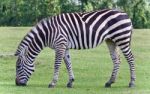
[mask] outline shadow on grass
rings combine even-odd
[[[10,83],[11,84],[7,83],[0,83],[0,86],[5,87],[15,87],[17,85]]]
[[[107,88],[105,86],[99,85],[85,85],[79,84],[81,85],[75,85],[74,88],[79,89],[83,88],[81,89],[91,90],[96,90],[94,89],[98,90],[96,89],[101,90],[109,90],[107,91],[112,90],[134,90],[138,88],[136,87],[130,88],[126,85],[112,85],[111,87]]]
[[[12,87],[25,88],[29,87],[32,88],[34,87],[39,88],[48,88],[48,85],[40,84],[31,84],[24,86],[18,86],[14,83],[15,84],[11,83],[0,83],[0,86],[5,87]]]
[[[42,84],[30,84],[25,87],[31,87],[32,88],[36,87],[43,88],[48,88],[48,85]]]
[[[116,85],[109,88],[105,88],[104,86],[92,85],[83,85],[79,84],[81,85],[74,85],[73,88],[67,88],[70,89],[81,89],[81,88],[88,91],[89,90],[97,89],[102,90],[110,90],[114,89],[112,90],[117,89],[115,90],[120,89],[134,89],[137,87],[133,88],[129,88],[128,86],[116,86]],[[44,88],[44,89],[48,88],[48,84],[29,84],[26,86],[16,86],[14,82],[14,84],[12,83],[0,83],[0,86],[10,88],[14,87],[12,88]],[[58,85],[55,87],[53,88],[60,89],[65,89],[66,88],[67,89],[66,85]]]

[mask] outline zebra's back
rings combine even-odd
[[[86,49],[93,48],[102,43],[104,40],[109,39],[113,40],[115,42],[123,43],[119,41],[125,38],[129,38],[131,35],[132,25],[131,21],[126,13],[115,10],[106,9],[104,10],[96,11],[92,12],[82,13],[66,13],[55,16],[48,18],[42,20],[34,26],[28,34],[23,40],[21,44],[29,45],[35,43],[33,44],[37,46],[32,46],[39,50],[43,48],[44,46],[48,46],[52,48],[54,48],[55,41],[60,34],[63,35],[64,38],[66,38],[68,44],[68,48],[73,49]],[[35,44],[39,43],[38,44],[38,45]]]
[[[76,49],[84,49],[93,48],[100,44],[103,40],[108,39],[112,39],[113,41],[114,36],[117,37],[119,37],[114,35],[116,35],[120,33],[120,32],[125,33],[128,31],[131,31],[132,27],[131,21],[126,13],[115,10],[106,9],[104,10],[91,12],[83,13],[70,13],[62,14],[57,17],[60,24],[60,26],[62,30],[62,32],[65,32],[68,37],[68,42],[69,48]]]

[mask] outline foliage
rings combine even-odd
[[[121,10],[127,12],[132,20],[134,28],[150,28],[150,1],[148,0],[0,0],[0,26],[29,26],[33,25],[43,18],[46,17],[56,15],[60,13],[77,12],[83,12],[101,9],[108,8]]]
[[[129,0],[119,0],[117,3],[120,8],[129,14],[129,15],[132,19],[134,27],[137,28],[150,28],[146,25],[150,25],[148,23],[150,20],[150,16],[145,16],[148,15],[149,15],[150,11],[149,13],[148,9],[145,8],[149,6],[147,4],[146,6],[146,1],[144,0],[133,0],[135,1]]]
[[[79,6],[75,4],[76,3],[71,0],[59,0],[59,4],[61,12],[61,13],[65,13],[76,12],[80,12],[80,7]]]
[[[136,87],[134,88],[128,88],[127,86],[130,78],[129,75],[129,68],[127,63],[121,53],[121,61],[122,61],[120,69],[119,74],[116,81],[117,82],[112,85],[112,88],[104,88],[104,86],[105,82],[109,79],[112,69],[112,62],[108,52],[107,46],[104,43],[96,48],[89,50],[70,50],[74,73],[75,73],[75,78],[74,87],[71,89],[66,88],[66,84],[68,80],[68,77],[65,65],[62,61],[60,72],[59,80],[55,89],[49,89],[48,86],[49,83],[52,79],[54,68],[53,70],[54,62],[54,51],[49,49],[49,48],[44,49],[39,55],[35,62],[35,71],[31,77],[28,83],[28,86],[24,87],[15,86],[15,75],[16,57],[10,56],[11,57],[7,56],[0,57],[0,94],[150,94],[150,74],[149,70],[150,62],[149,63],[150,54],[149,49],[150,51],[150,44],[149,42],[150,38],[150,34],[149,30],[140,29],[138,30],[134,30],[132,42],[132,49],[135,56],[136,64],[136,76],[137,74]],[[6,27],[0,27],[0,32],[3,34],[0,34],[0,54],[7,54],[6,52],[14,53],[20,41],[27,32],[31,27],[14,27],[10,28]]]

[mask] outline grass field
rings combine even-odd
[[[68,80],[67,70],[66,72],[65,64],[63,62],[62,64],[60,72],[59,80],[56,87],[52,89],[48,88],[48,83],[52,80],[54,60],[54,51],[48,48],[46,48],[41,52],[37,58],[35,63],[36,67],[35,73],[32,75],[26,87],[19,87],[15,85],[15,71],[16,57],[12,56],[7,56],[7,54],[13,54],[15,51],[19,43],[25,34],[29,31],[30,27],[0,27],[0,55],[5,55],[0,57],[0,94],[150,94],[150,30],[146,30],[140,29],[142,30],[134,30],[132,42],[132,49],[135,56],[136,72],[137,78],[136,83],[136,87],[134,88],[129,88],[127,87],[129,82],[129,68],[122,54],[121,55],[121,62],[122,60],[121,67],[119,73],[118,78],[115,84],[112,85],[112,88],[104,88],[105,81],[106,82],[109,78],[111,73],[112,67],[112,62],[109,55],[108,50],[105,43],[101,45],[94,49],[86,50],[71,50],[70,54],[71,53],[73,68],[75,76],[75,80],[74,87],[71,89],[66,88],[66,84]]]

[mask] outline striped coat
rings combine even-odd
[[[88,49],[93,48],[99,45],[104,41],[107,43],[110,53],[114,66],[110,80],[105,84],[106,87],[110,87],[112,83],[114,83],[116,78],[117,72],[119,68],[120,60],[119,55],[117,49],[120,48],[127,60],[130,66],[131,76],[131,80],[129,84],[130,87],[134,86],[135,76],[134,69],[135,71],[134,63],[134,59],[130,46],[132,31],[132,25],[131,21],[126,13],[120,11],[107,9],[103,9],[105,10],[101,10],[84,13],[67,13],[43,19],[32,28],[31,30],[24,38],[21,42],[16,52],[16,56],[18,56],[17,64],[16,77],[16,84],[19,85],[25,85],[34,69],[33,68],[34,64],[33,63],[36,57],[44,47],[49,47],[55,50],[56,54],[55,59],[55,65],[54,76],[52,81],[49,86],[49,87],[53,87],[55,86],[58,79],[59,69],[62,59],[64,59],[69,75],[69,81],[67,85],[68,87],[72,87],[72,82],[74,81],[74,77],[70,58],[69,49]],[[28,77],[23,77],[24,73]],[[25,66],[24,68],[22,67]],[[25,71],[27,72],[22,72]]]

